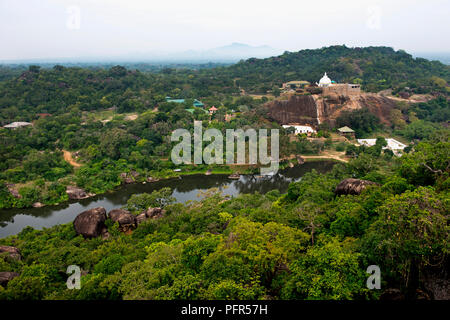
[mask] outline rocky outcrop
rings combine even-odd
[[[316,103],[312,95],[293,95],[287,100],[274,100],[265,104],[268,108],[268,116],[273,119],[282,124],[295,123],[318,125],[317,116],[317,108]]]
[[[20,260],[22,259],[20,252],[18,248],[11,246],[0,246],[0,254],[7,253],[7,256],[13,259]]]
[[[128,173],[124,172],[119,175],[119,176],[123,183],[128,184],[130,184],[136,182],[136,180],[140,175],[139,173],[133,170]]]
[[[138,225],[147,220],[148,218],[146,214],[146,212],[144,212],[136,216],[136,221],[137,225]]]
[[[112,209],[108,214],[109,218],[113,221],[119,223],[119,227],[120,231],[125,232],[135,229],[137,226],[136,216],[135,216],[128,211],[123,209]]]
[[[67,186],[66,188],[66,192],[68,195],[69,199],[74,200],[78,200],[88,198],[93,196],[96,194],[86,192],[86,191],[81,188],[72,186]]]
[[[126,173],[124,172],[119,175],[119,176],[123,183],[128,184],[134,183],[135,180],[130,176]]]
[[[151,207],[147,209],[147,210],[136,216],[136,224],[138,225],[149,219],[157,219],[162,218],[165,214],[166,211],[160,208],[161,207],[151,208]]]
[[[14,278],[18,276],[19,276],[19,274],[15,272],[0,272],[0,285],[4,287],[6,287],[9,281],[10,281]]]
[[[157,208],[148,208],[148,209],[145,213],[147,218],[150,218],[155,219],[163,217],[165,213],[165,210],[164,210],[159,207],[155,207]]]
[[[371,181],[349,178],[344,180],[339,183],[335,190],[335,194],[338,195],[359,195],[367,186],[371,185],[375,185],[377,184]]]
[[[166,211],[159,207],[153,208],[149,208],[137,216],[124,209],[114,209],[107,213],[104,207],[98,207],[83,212],[78,215],[73,222],[74,228],[77,234],[82,235],[86,238],[93,238],[101,236],[104,239],[108,239],[110,235],[105,223],[108,218],[114,222],[118,222],[120,232],[129,232],[135,229],[141,223],[149,219],[158,219],[164,216]]]
[[[397,107],[397,104],[395,100],[390,99],[386,97],[375,94],[365,94],[359,96],[358,103],[359,109],[365,107],[373,114],[383,123],[389,126],[391,125],[391,110]]]
[[[107,231],[105,224],[106,218],[106,212],[105,208],[101,207],[97,207],[83,212],[78,215],[75,219],[73,223],[75,231],[78,235],[82,235],[86,238],[92,238],[97,237],[101,235],[105,235]]]
[[[13,197],[20,199],[22,197],[19,193],[17,189],[16,189],[14,184],[6,184],[6,186]]]
[[[32,207],[36,208],[40,208],[46,205],[42,204],[44,203],[38,202],[36,202],[32,204]]]
[[[362,93],[354,95],[339,95],[335,93],[327,93],[329,94],[295,95],[290,96],[288,100],[282,100],[278,99],[265,103],[268,117],[276,121],[281,124],[295,123],[299,124],[316,126],[321,123],[327,123],[334,128],[337,119],[343,111],[349,111],[367,108],[371,113],[375,115],[385,124],[390,125],[390,118],[391,110],[396,107],[396,101],[382,95],[373,93]]]

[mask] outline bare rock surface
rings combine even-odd
[[[148,208],[148,209],[145,213],[147,218],[150,218],[155,219],[163,217],[165,213],[165,210],[164,210],[159,207],[155,207],[157,208]]]
[[[0,272],[0,285],[4,287],[6,287],[6,286],[10,280],[11,281],[14,278],[18,276],[19,276],[19,274],[15,272]]]
[[[86,191],[81,188],[73,186],[67,186],[66,188],[66,192],[68,195],[69,199],[74,200],[78,200],[88,198],[95,195],[96,194],[86,192]]]
[[[135,229],[137,225],[136,218],[133,214],[126,210],[122,209],[112,209],[108,214],[109,218],[113,221],[119,223],[119,227],[122,232],[125,232],[129,230]]]
[[[105,224],[106,218],[106,212],[105,208],[101,207],[97,207],[83,212],[78,215],[75,219],[73,223],[76,233],[82,235],[86,238],[92,238],[97,237],[105,233],[106,228]]]
[[[21,260],[22,257],[18,248],[11,246],[0,246],[0,254],[7,253],[7,256],[13,259]]]
[[[335,194],[340,195],[358,195],[368,186],[377,184],[371,181],[351,178],[349,178],[340,182],[338,186],[337,186],[335,190]]]

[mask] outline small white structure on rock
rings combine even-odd
[[[292,127],[295,129],[295,134],[306,134],[308,135],[316,132],[311,126],[301,125],[290,124],[286,125],[281,126],[286,129]]]

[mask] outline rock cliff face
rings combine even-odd
[[[289,100],[275,100],[268,103],[266,105],[268,108],[269,116],[278,122],[283,124],[290,123],[294,123],[309,124],[318,125],[317,116],[317,105],[315,100],[312,95],[303,95],[297,96],[293,95],[295,96],[291,96]]]
[[[381,95],[369,93],[360,93],[362,94],[347,96],[334,94],[330,94],[325,96],[321,94],[309,95],[292,96],[287,100],[276,100],[268,102],[265,106],[269,117],[281,124],[295,123],[315,126],[325,122],[334,127],[335,121],[343,110],[356,110],[366,108],[380,119],[380,121],[388,125],[390,124],[390,110],[396,106],[396,102],[393,100]]]

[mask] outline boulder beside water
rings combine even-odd
[[[95,195],[96,194],[86,192],[86,191],[81,188],[73,186],[67,186],[66,188],[66,192],[68,195],[69,199],[74,200],[78,200],[88,198]]]
[[[109,218],[113,221],[119,223],[119,227],[120,231],[125,232],[136,228],[137,225],[136,218],[133,214],[126,210],[122,209],[112,209],[108,214]]]
[[[107,230],[105,223],[107,217],[105,208],[101,207],[97,207],[83,212],[78,215],[73,222],[74,228],[77,234],[81,234],[86,238],[93,238],[102,235],[106,234]]]
[[[0,254],[5,253],[7,253],[7,256],[13,259],[17,260],[21,260],[22,257],[18,248],[11,246],[0,246]]]

